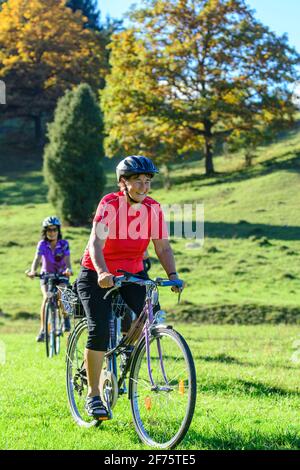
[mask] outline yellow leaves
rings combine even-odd
[[[58,97],[69,87],[80,82],[87,82],[95,88],[99,85],[103,73],[104,55],[104,47],[93,30],[85,28],[85,18],[80,14],[75,16],[69,7],[67,9],[65,0],[8,0],[0,14],[0,70],[3,78],[10,74],[11,86],[16,92],[13,99],[28,111],[28,105],[38,110],[45,106],[49,109],[54,106]],[[35,90],[35,93],[21,94],[20,81],[26,82],[28,89]]]
[[[19,56],[15,55],[12,55],[8,57],[3,57],[2,62],[4,67],[9,68],[17,63],[19,59]]]
[[[0,42],[3,49],[5,49],[6,56],[10,55],[17,49],[20,55],[20,60],[27,58],[34,58],[33,50],[39,58],[42,49],[51,51],[58,56],[55,58],[59,60],[59,54],[66,50],[70,57],[79,55],[82,59],[92,54],[98,57],[103,54],[103,50],[99,53],[100,46],[93,31],[84,29],[84,24],[86,20],[81,14],[75,16],[70,9],[65,6],[65,1],[61,0],[8,0],[9,7],[4,8],[0,13]]]
[[[234,91],[227,92],[225,96],[223,98],[224,102],[230,105],[238,105],[241,101],[242,96],[240,92],[237,90],[232,90]]]
[[[264,110],[262,114],[262,120],[267,123],[269,123],[273,122],[274,118],[276,118],[276,114],[275,116],[271,111],[267,110]]]

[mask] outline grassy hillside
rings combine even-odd
[[[260,149],[253,168],[244,170],[242,154],[234,154],[231,158],[217,157],[215,163],[218,174],[213,179],[204,177],[203,163],[195,162],[175,165],[171,175],[173,186],[168,192],[163,189],[161,175],[153,185],[152,197],[164,204],[203,203],[205,212],[205,237],[204,246],[189,248],[191,240],[183,239],[171,239],[180,274],[186,281],[187,287],[182,297],[183,303],[181,307],[176,307],[176,297],[165,289],[161,294],[162,304],[172,311],[185,311],[186,316],[216,309],[226,312],[227,321],[234,321],[235,316],[248,315],[255,312],[264,319],[279,319],[283,306],[291,317],[300,322],[299,302],[300,282],[300,195],[300,131],[295,130],[274,144]],[[28,155],[17,171],[9,171],[9,159],[14,155],[8,154],[7,159],[2,157],[0,224],[0,262],[1,267],[0,290],[1,294],[0,307],[4,313],[18,317],[37,314],[39,310],[40,296],[38,283],[24,278],[23,271],[30,266],[40,234],[40,225],[43,218],[56,211],[46,202],[46,190],[40,168],[41,162],[38,156],[33,164]],[[79,269],[79,261],[89,236],[89,228],[64,227],[63,234],[70,241],[75,274]],[[162,271],[154,258],[153,248],[149,248],[153,263],[152,276],[161,275]],[[109,170],[107,192],[114,190],[114,172]]]

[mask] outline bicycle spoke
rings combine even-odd
[[[148,365],[145,347],[139,351],[131,379],[132,395],[131,402],[136,428],[139,435],[148,445],[164,448],[174,447],[183,437],[189,425],[194,410],[196,389],[194,366],[187,346],[176,332],[165,329],[164,331],[160,328],[159,334],[151,338],[150,347],[150,361],[154,386],[152,386],[148,371]],[[157,346],[159,340],[160,347]]]
[[[85,401],[87,394],[87,380],[84,367],[84,349],[83,345],[86,343],[87,337],[87,325],[86,321],[82,321],[80,325],[73,333],[73,337],[68,346],[66,358],[67,358],[67,387],[69,403],[73,417],[78,424],[82,426],[88,427],[96,425],[98,423],[94,419],[89,417],[85,409]]]

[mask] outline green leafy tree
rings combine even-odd
[[[228,145],[227,150],[232,151],[243,150],[245,158],[245,166],[250,168],[256,155],[257,148],[262,145],[265,145],[273,141],[279,132],[293,128],[295,122],[294,119],[295,109],[291,101],[286,101],[283,97],[277,96],[273,103],[269,102],[269,106],[266,108],[262,108],[259,113],[249,114],[248,118],[241,127],[237,127],[233,132],[231,132],[227,140]]]
[[[101,164],[101,159],[103,155],[102,137],[103,127],[101,112],[95,97],[90,87],[86,84],[82,84],[71,91],[67,91],[59,101],[56,109],[54,121],[48,125],[48,134],[49,142],[45,148],[44,161],[44,174],[48,189],[48,199],[65,221],[73,225],[79,225],[88,223],[104,189],[105,178]]]
[[[136,152],[160,145],[175,157],[179,153],[200,151],[204,147],[206,175],[214,174],[213,154],[214,142],[227,138],[238,129],[246,131],[253,115],[258,117],[263,113],[269,112],[290,119],[284,109],[288,107],[290,96],[288,85],[296,80],[300,56],[288,43],[287,35],[279,37],[256,19],[244,0],[143,0],[143,7],[132,12],[133,27],[114,36],[111,46],[111,72],[107,79],[107,86],[101,96],[104,113],[107,138],[105,144],[107,154],[112,155],[124,148]]]

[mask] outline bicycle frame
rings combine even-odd
[[[44,279],[48,282],[47,297],[47,301],[45,305],[44,316],[43,320],[44,326],[46,333],[46,350],[47,356],[52,357],[53,354],[58,354],[60,347],[60,340],[59,336],[61,335],[62,331],[60,327],[61,317],[61,312],[59,306],[58,300],[59,296],[59,291],[58,286],[60,282],[68,281],[68,278],[57,273],[43,273],[41,274],[37,274],[34,276],[40,279]],[[48,329],[48,325],[46,324],[47,318],[47,302],[51,309],[50,319],[49,326],[51,323],[50,333]],[[51,353],[49,353],[49,332],[51,336],[50,340],[52,345],[51,348]]]
[[[157,345],[161,370],[166,386],[164,387],[157,387],[153,378],[151,365],[150,344],[150,331],[155,319],[154,317],[153,310],[152,292],[158,285],[165,286],[173,286],[175,281],[159,280],[155,281],[147,280],[142,280],[133,276],[125,281],[134,282],[137,284],[144,285],[146,288],[145,304],[139,317],[146,316],[146,320],[141,333],[139,336],[138,343],[144,339],[145,339],[145,344],[149,379],[152,386],[152,390],[157,390],[168,391],[172,389],[168,386],[168,381],[163,362],[163,357],[160,342],[157,340]],[[130,365],[130,361],[118,380],[118,372],[116,356],[119,351],[121,351],[126,343],[126,339],[118,345],[115,344],[116,334],[116,326],[120,320],[119,318],[114,318],[113,311],[110,323],[110,347],[106,355],[108,362],[108,370],[114,374],[117,380],[119,391],[121,388],[121,384],[123,384]],[[115,284],[116,286],[107,293],[105,297],[109,295],[114,290],[118,288],[125,280],[122,275]]]
[[[109,420],[113,417],[112,412],[119,396],[127,393],[127,379],[128,381],[128,393],[135,429],[140,439],[147,445],[163,449],[174,448],[184,437],[191,423],[196,403],[196,375],[193,359],[186,341],[175,329],[160,322],[161,314],[160,310],[156,313],[157,297],[157,286],[175,286],[179,289],[183,287],[182,281],[140,279],[130,273],[114,278],[114,287],[107,291],[104,297],[127,283],[144,285],[146,289],[145,301],[142,311],[136,320],[133,314],[131,325],[126,335],[122,337],[122,320],[128,316],[128,311],[124,307],[125,302],[118,296],[112,300],[111,316],[109,320],[109,347],[105,354],[105,365],[101,373],[99,384],[99,394],[108,411]],[[78,323],[69,339],[67,351],[67,393],[72,416],[79,425],[88,428],[99,424],[101,420],[86,411],[86,395],[88,384],[84,354],[84,345],[88,331],[87,317]],[[169,407],[178,400],[179,408]]]

